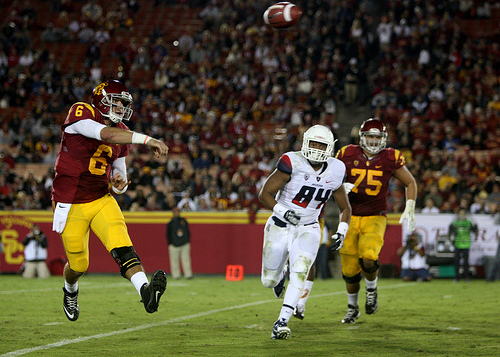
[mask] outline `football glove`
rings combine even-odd
[[[346,182],[346,183],[343,184],[344,188],[346,192],[346,194],[349,194],[351,191],[355,186],[354,184]]]
[[[416,226],[415,213],[415,200],[409,199],[406,202],[406,204],[405,209],[399,221],[400,225],[406,218],[407,224],[407,228],[408,232],[412,232],[414,231]]]
[[[332,238],[332,243],[330,247],[330,249],[332,252],[340,250],[343,247],[344,235],[340,233],[336,233],[332,235],[331,240]]]
[[[57,203],[54,212],[53,225],[52,230],[57,232],[58,233],[62,233],[64,230],[69,212],[72,205],[73,204],[65,203]]]
[[[300,219],[300,215],[296,212],[292,210],[287,209],[286,207],[279,203],[277,203],[273,208],[273,212],[279,216],[282,217],[289,223],[296,226],[299,223]]]
[[[291,210],[287,210],[283,216],[286,221],[295,226],[299,225],[300,217],[295,211]]]

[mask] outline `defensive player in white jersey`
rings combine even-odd
[[[281,156],[274,171],[267,179],[259,194],[259,200],[267,208],[273,211],[265,226],[261,278],[263,285],[268,288],[273,288],[275,296],[284,300],[278,320],[274,324],[271,337],[275,339],[289,339],[290,331],[287,325],[301,296],[308,273],[316,257],[321,240],[321,230],[317,219],[323,207],[332,194],[340,210],[340,222],[336,234],[332,235],[333,249],[340,249],[350,221],[351,209],[346,192],[342,184],[345,176],[345,165],[339,160],[332,157],[335,140],[331,131],[324,126],[316,125],[304,132],[302,148],[300,152],[287,152]],[[285,277],[287,260],[290,265],[290,281],[285,294]]]

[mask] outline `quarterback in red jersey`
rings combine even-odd
[[[344,186],[349,193],[348,197],[352,208],[351,222],[345,238],[343,247],[340,251],[343,277],[346,283],[348,299],[348,309],[342,323],[355,323],[360,314],[358,306],[358,297],[362,271],[366,282],[366,296],[365,313],[374,314],[378,308],[377,283],[378,270],[380,265],[378,260],[380,251],[383,245],[387,221],[386,215],[388,204],[389,181],[393,176],[400,181],[406,188],[406,207],[400,221],[407,220],[408,231],[412,232],[415,228],[415,219],[414,214],[417,189],[416,181],[405,165],[405,160],[399,151],[391,148],[386,148],[387,132],[385,125],[379,119],[368,119],[361,125],[359,133],[360,139],[360,145],[349,145],[340,149],[336,157],[346,165],[346,182]]]
[[[87,271],[89,264],[89,228],[95,233],[119,266],[122,276],[131,281],[140,295],[148,314],[157,311],[159,300],[166,288],[166,274],[161,270],[157,270],[149,282],[129,236],[122,211],[109,189],[110,185],[115,193],[120,194],[125,192],[129,183],[127,179],[125,158],[129,152],[129,144],[147,145],[158,157],[167,155],[168,147],[161,141],[142,134],[130,131],[121,120],[129,120],[133,111],[131,107],[132,97],[125,85],[118,81],[111,80],[100,84],[93,90],[91,104],[78,102],[72,106],[61,128],[63,132],[60,149],[55,165],[55,177],[53,183],[52,197],[54,210],[53,230],[61,234],[68,261],[64,268],[63,308],[68,320],[75,321],[79,318],[78,291],[78,280]]]

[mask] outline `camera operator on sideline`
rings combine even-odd
[[[425,250],[423,244],[418,242],[417,234],[413,233],[409,235],[405,245],[401,246],[397,251],[397,255],[401,258],[401,278],[405,281],[430,281],[432,278],[429,272],[426,260]]]
[[[47,257],[47,249],[48,243],[47,238],[44,233],[41,232],[38,226],[34,224],[31,229],[30,233],[26,237],[22,243],[25,247],[24,252],[25,260],[22,274],[24,278],[46,278],[50,277],[50,273],[46,263]]]

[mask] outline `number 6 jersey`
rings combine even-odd
[[[101,113],[90,105],[79,101],[71,107],[62,127],[63,131],[60,150],[55,165],[55,177],[53,183],[52,198],[54,202],[73,203],[85,203],[93,201],[109,193],[109,178],[112,164],[117,158],[127,156],[129,151],[129,145],[120,145],[107,143],[78,134],[71,134],[64,132],[65,128],[80,120],[90,119],[104,125]],[[127,126],[120,122],[115,126],[127,130]]]
[[[313,223],[318,221],[318,217],[324,205],[330,197],[333,191],[337,190],[343,182],[345,175],[345,166],[340,160],[330,157],[317,172],[311,165],[301,152],[289,152],[282,155],[277,164],[277,169],[283,172],[291,175],[290,179],[277,194],[277,202],[281,204],[288,209],[295,210],[300,216],[300,224],[306,224]]]

